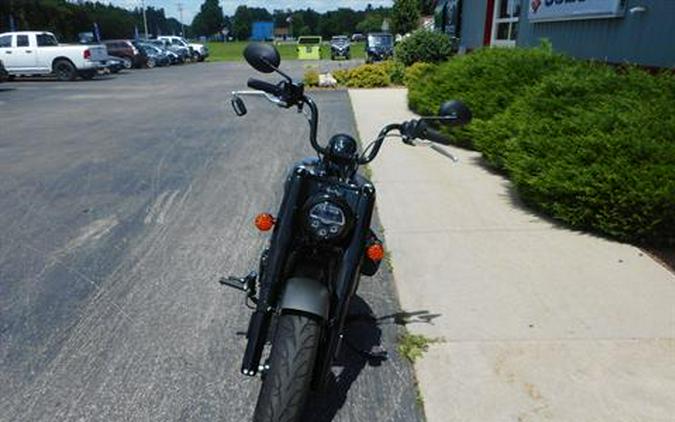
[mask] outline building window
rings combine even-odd
[[[495,0],[494,5],[491,45],[500,46],[511,47],[515,46],[518,33],[518,23],[521,9],[520,0]]]

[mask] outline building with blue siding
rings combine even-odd
[[[262,21],[257,21],[252,23],[251,31],[251,35],[250,39],[254,41],[266,41],[274,39],[274,22]]]
[[[592,59],[614,63],[634,63],[646,66],[675,68],[675,0],[438,0],[436,11],[437,28],[459,38],[460,50],[468,51],[483,46],[537,46],[542,39],[549,39],[555,50],[583,59]]]

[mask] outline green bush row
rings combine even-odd
[[[458,143],[470,144],[482,153],[490,165],[508,173],[525,203],[575,228],[593,230],[624,241],[639,243],[672,245],[675,241],[675,103],[675,77],[671,72],[653,76],[637,68],[616,69],[602,64],[576,61],[553,53],[547,48],[532,49],[484,49],[437,66],[417,64],[407,70],[410,108],[421,114],[433,114],[441,102],[449,98],[461,99],[470,106],[476,119],[454,138]]]
[[[392,85],[402,85],[403,83],[405,68],[401,63],[394,61],[386,61],[372,64],[365,64],[349,69],[341,69],[337,70],[332,73],[339,85],[348,87],[361,88],[367,88],[384,87]]]

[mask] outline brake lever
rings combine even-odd
[[[430,143],[429,147],[438,153],[442,155],[451,159],[455,163],[459,161],[459,159],[454,155],[448,151],[441,147],[431,142]]]
[[[232,91],[231,95],[236,97],[243,96],[264,96],[267,100],[280,107],[288,107],[287,103],[275,96],[263,91],[253,90],[243,90],[239,91]]]

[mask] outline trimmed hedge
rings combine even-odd
[[[337,70],[332,73],[339,85],[350,87],[363,88],[385,87],[394,84],[396,85],[403,84],[405,69],[401,63],[394,61],[386,61],[373,64],[365,64],[349,69],[341,69]]]
[[[424,62],[437,63],[448,59],[451,55],[453,51],[453,46],[448,35],[439,32],[422,29],[413,32],[409,37],[405,38],[398,43],[395,48],[395,55],[396,59],[405,65],[409,66],[417,62]]]
[[[482,152],[488,163],[508,174],[525,203],[575,228],[596,231],[620,240],[643,244],[675,245],[675,103],[675,77],[671,72],[654,76],[637,68],[615,69],[606,65],[575,61],[540,48],[536,49],[498,49],[482,50],[435,67],[423,66],[408,69],[409,103],[420,114],[433,114],[441,102],[449,98],[465,101],[472,109],[475,119],[459,136],[472,140],[473,147]]]
[[[640,243],[667,244],[675,242],[675,113],[675,77],[671,75],[652,76],[642,70],[630,69],[619,74],[613,69],[605,66],[583,64],[552,74],[515,101],[508,110],[473,130],[475,145],[493,165],[507,170],[525,202],[575,228],[596,230],[621,240]]]
[[[525,49],[483,48],[469,54],[455,57],[430,71],[429,69],[416,79],[412,77],[407,78],[409,90],[408,102],[411,109],[421,115],[431,115],[436,114],[441,104],[448,99],[459,99],[470,107],[475,121],[492,118],[496,114],[503,112],[511,103],[516,98],[546,75],[572,63],[572,59],[562,55],[553,53],[548,45],[537,48]],[[453,131],[451,136],[458,145],[471,147],[471,124],[465,130]]]

